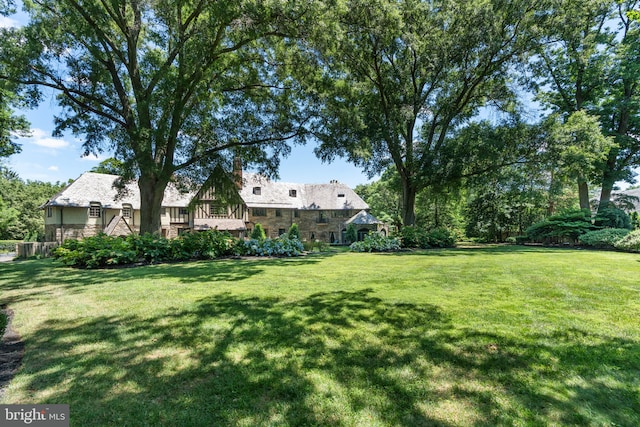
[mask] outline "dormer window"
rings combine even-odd
[[[261,187],[253,187],[253,194],[256,195],[261,195]]]
[[[290,189],[289,192],[289,196],[292,197],[297,197],[297,190],[294,189]]]

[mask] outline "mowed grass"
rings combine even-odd
[[[117,270],[85,271],[59,267],[50,260],[0,264],[0,304],[8,304],[15,312],[14,326],[23,336],[26,347],[23,366],[7,390],[2,403],[69,403],[72,426],[224,426],[287,425],[385,426],[640,425],[640,255],[618,253],[502,246],[477,249],[455,249],[393,254],[332,253],[291,259],[229,260],[162,265]]]

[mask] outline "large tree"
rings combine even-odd
[[[19,100],[15,93],[15,89],[10,82],[0,81],[0,158],[9,156],[18,152],[22,149],[14,140],[15,135],[24,136],[28,135],[29,125],[24,116],[16,115],[11,107],[19,104]],[[7,0],[0,0],[0,16],[6,16],[15,12],[15,6],[13,1]],[[2,64],[0,64],[0,75],[2,72]]]
[[[593,113],[597,103],[604,94],[606,83],[603,78],[609,65],[610,55],[606,47],[613,42],[613,34],[606,24],[611,17],[613,1],[609,0],[555,0],[550,7],[553,18],[545,28],[545,36],[530,64],[535,78],[532,83],[532,88],[536,94],[536,98],[544,107],[561,116],[564,120],[568,120],[572,113],[584,110]],[[578,186],[581,209],[589,209],[589,195],[588,170],[583,172],[578,168],[574,168],[574,175]]]
[[[62,112],[56,119],[56,132],[68,130],[84,138],[86,153],[111,150],[127,169],[124,179],[137,178],[141,196],[141,233],[160,231],[160,208],[165,188],[170,181],[187,175],[192,182],[205,181],[215,171],[229,171],[234,156],[239,155],[248,163],[259,164],[266,173],[276,173],[280,155],[288,153],[290,139],[301,136],[303,119],[295,113],[300,105],[294,101],[296,92],[277,59],[286,38],[302,28],[310,17],[311,2],[288,2],[277,0],[23,0],[30,21],[24,28],[3,30],[0,55],[3,60],[0,78],[20,84],[24,88],[51,88],[57,93]]]
[[[555,19],[553,25],[549,26],[546,43],[542,44],[535,61],[531,62],[534,75],[537,79],[533,87],[544,106],[568,119],[572,113],[582,110],[600,117],[602,132],[606,135],[615,137],[616,145],[603,153],[607,159],[601,163],[597,177],[591,177],[591,181],[601,185],[599,211],[606,209],[616,182],[622,180],[633,181],[632,169],[640,164],[640,74],[638,70],[640,63],[638,53],[640,49],[639,24],[630,19],[626,12],[637,7],[638,1],[590,0],[556,0],[553,7]],[[581,208],[589,209],[588,168],[582,173],[577,175]]]
[[[639,1],[628,1],[626,2],[616,2],[617,9],[618,35],[613,51],[613,60],[606,80],[607,90],[604,98],[599,106],[604,133],[614,137],[617,146],[610,150],[602,169],[600,202],[598,211],[602,212],[609,208],[609,204],[614,186],[617,181],[623,181],[634,182],[633,168],[640,165],[640,23],[630,18],[626,12],[637,7]]]
[[[415,194],[433,183],[434,170],[451,133],[490,102],[497,108],[510,109],[515,98],[508,81],[515,62],[528,49],[541,15],[535,13],[541,6],[539,1],[517,0],[513,1],[441,0],[427,2],[415,0],[392,1],[388,0],[348,0],[337,3],[330,13],[336,16],[327,21],[341,23],[315,36],[310,48],[323,73],[307,75],[314,77],[317,90],[312,93],[322,109],[314,130],[321,143],[317,152],[322,159],[329,160],[335,156],[344,156],[373,176],[392,166],[398,171],[402,190],[402,220],[405,225],[415,224]]]

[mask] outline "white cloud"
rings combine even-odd
[[[57,138],[51,137],[49,133],[41,129],[33,128],[29,136],[22,138],[28,141],[32,144],[42,147],[53,149],[59,149],[64,148],[70,146],[70,142],[62,138]]]
[[[90,154],[86,156],[82,156],[81,159],[87,161],[91,161],[100,162],[107,159],[108,157],[104,155],[100,155]]]
[[[0,16],[0,28],[10,28],[17,27],[19,26],[19,22],[15,20],[8,17]]]
[[[59,171],[59,167],[58,166],[52,165],[53,166],[49,166],[48,169],[50,171],[57,171],[55,172]]]
[[[42,138],[40,139],[36,139],[31,142],[34,144],[43,147],[55,149],[62,148],[69,146],[69,142],[63,139],[51,138]]]

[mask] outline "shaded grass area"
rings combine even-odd
[[[640,257],[628,254],[530,248],[494,247],[485,249],[457,249],[394,254],[326,254],[294,259],[200,262],[106,271],[81,271],[55,267],[49,259],[0,265],[0,304],[9,304],[16,313],[14,324],[26,342],[24,366],[7,391],[3,403],[70,403],[73,425],[412,425],[640,425],[640,283]]]

